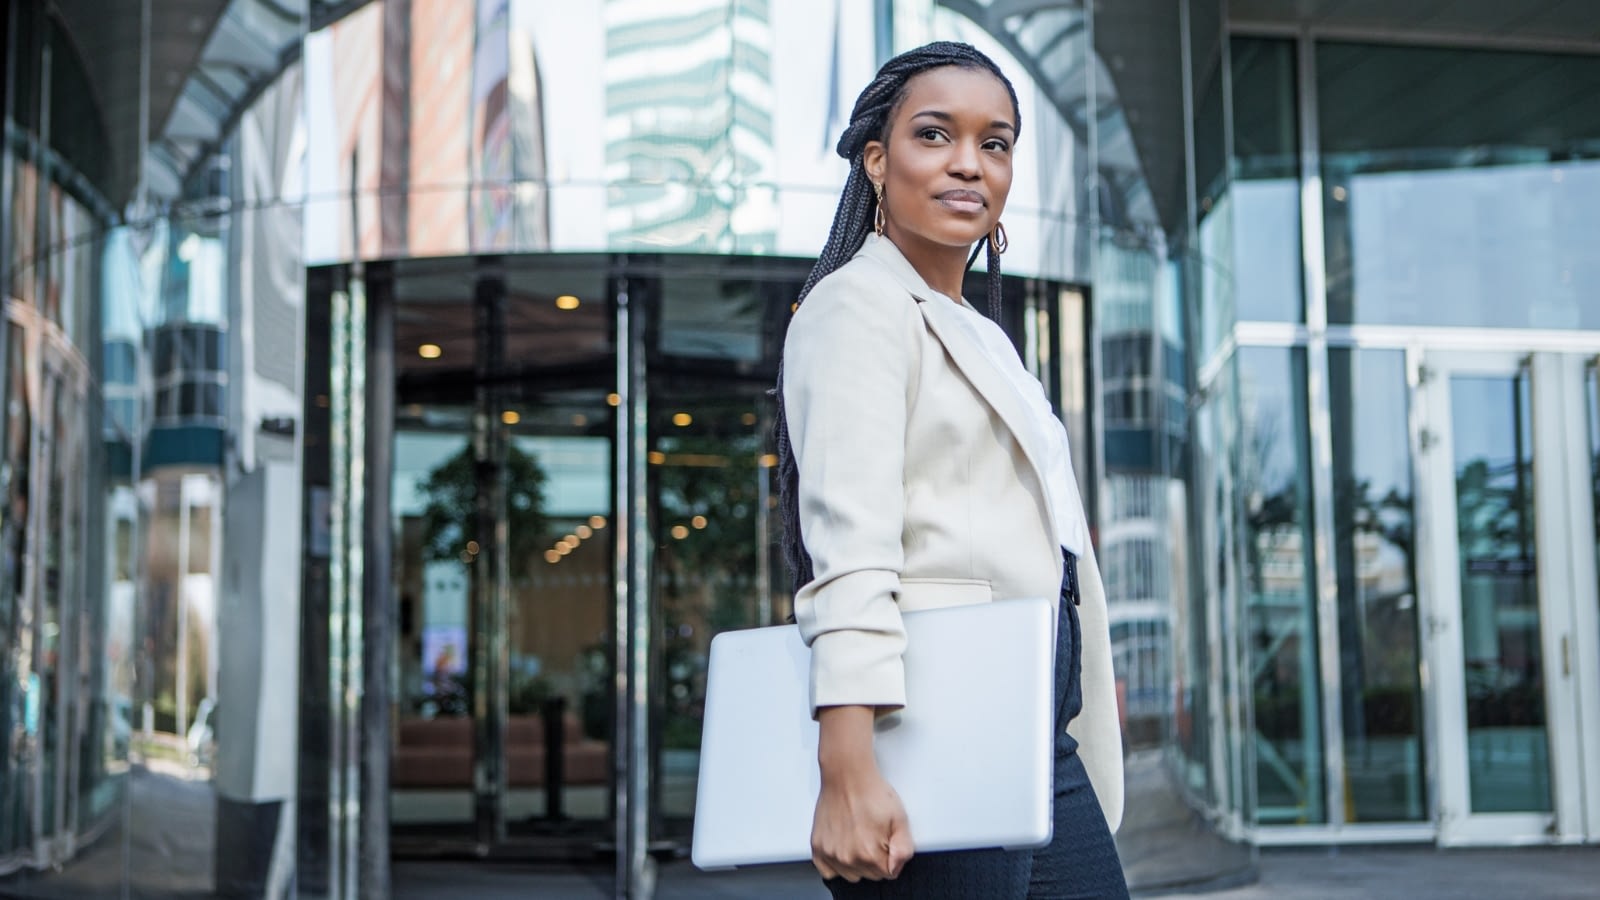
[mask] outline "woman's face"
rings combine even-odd
[[[965,249],[991,232],[1000,218],[1012,181],[1012,153],[1016,132],[1012,102],[1004,84],[987,71],[947,66],[917,74],[908,84],[906,95],[890,120],[887,142],[871,141],[865,147],[863,161],[869,178],[883,186],[887,236],[903,249],[920,244]]]

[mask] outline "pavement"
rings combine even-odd
[[[1214,891],[1134,891],[1134,897],[1201,898],[1208,900],[1464,900],[1592,900],[1600,895],[1600,848],[1479,849],[1442,851],[1429,847],[1362,847],[1337,849],[1263,850],[1259,857],[1258,880],[1249,884]],[[395,863],[394,896],[399,900],[470,897],[474,900],[508,900],[534,897],[567,900],[595,900],[612,897],[610,868],[494,863]],[[718,900],[740,898],[755,900],[829,900],[810,866],[776,866],[729,873],[701,874],[686,862],[671,862],[660,867],[657,900]]]
[[[1449,850],[1417,845],[1255,850],[1220,839],[1188,810],[1158,755],[1133,755],[1128,761],[1129,814],[1118,835],[1119,850],[1135,897],[1202,898],[1209,900],[1346,900],[1350,898],[1394,898],[1398,900],[1530,900],[1600,897],[1600,847]],[[215,798],[210,785],[189,772],[165,770],[136,768],[130,781],[131,815],[94,839],[62,871],[20,872],[0,879],[0,897],[41,900],[89,900],[127,897],[176,898],[209,897]],[[538,862],[524,858],[488,861],[395,860],[392,871],[393,896],[399,900],[522,900],[529,897],[590,900],[612,897],[612,866],[606,861]],[[702,873],[685,860],[673,859],[658,867],[656,898],[660,900],[829,900],[810,864],[758,867],[731,872]]]

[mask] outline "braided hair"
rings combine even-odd
[[[914,77],[933,69],[951,66],[990,73],[1004,85],[1011,99],[1015,124],[1020,132],[1020,108],[1013,85],[989,57],[968,44],[940,41],[910,50],[888,61],[859,96],[853,108],[849,124],[837,143],[836,152],[850,163],[850,172],[824,248],[798,294],[796,309],[819,281],[848,262],[859,250],[872,229],[878,201],[862,161],[867,143],[875,140],[886,142],[890,125]],[[779,510],[784,529],[783,542],[785,561],[796,590],[814,578],[813,563],[803,544],[799,519],[798,468],[789,439],[783,395],[783,371],[780,363],[776,389],[777,407],[775,429],[778,454]],[[1000,259],[993,242],[985,237],[979,247],[987,245],[987,295],[989,315],[998,321],[1001,313]]]

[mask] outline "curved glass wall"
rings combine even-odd
[[[884,54],[940,37],[970,41],[996,58],[1017,84],[1024,126],[1007,226],[1006,328],[1068,425],[1106,571],[1133,789],[1154,798],[1123,835],[1135,882],[1176,882],[1236,867],[1238,847],[1181,872],[1158,848],[1194,804],[1210,810],[1252,789],[1225,722],[1246,721],[1229,609],[1212,601],[1233,576],[1184,534],[1192,522],[1242,529],[1221,498],[1234,413],[1193,404],[1196,390],[1227,390],[1232,365],[1214,355],[1235,305],[1226,119],[1227,48],[1217,2],[1172,9],[949,1],[542,4],[525,0],[387,0],[351,4],[220,0],[186,18],[154,0],[149,24],[109,9],[103,35],[86,35],[79,7],[27,1],[8,8],[3,254],[0,577],[0,891],[73,896],[386,892],[389,852],[547,852],[552,846],[626,848],[622,881],[642,879],[644,850],[681,848],[690,831],[706,644],[719,629],[783,621],[789,593],[773,544],[769,394],[790,302],[829,226],[846,165],[832,151],[854,95]],[[177,60],[162,48],[193,43],[200,56]],[[121,41],[122,55],[81,52]]]

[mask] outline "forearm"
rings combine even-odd
[[[873,752],[873,726],[875,711],[872,706],[858,705],[822,707],[816,712],[819,729],[818,758],[822,776],[825,782],[850,781],[864,774],[876,771],[876,761]]]

